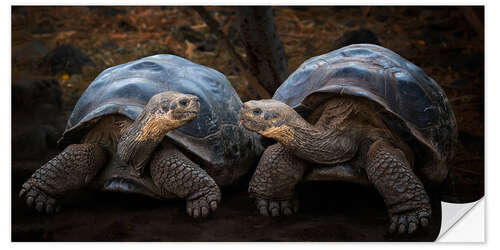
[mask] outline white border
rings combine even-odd
[[[10,138],[11,125],[8,121],[10,116],[10,32],[11,24],[10,11],[11,5],[166,5],[248,5],[252,4],[261,5],[301,5],[305,4],[322,5],[473,5],[486,5],[485,26],[485,36],[486,79],[485,94],[486,106],[485,110],[486,146],[486,194],[498,190],[498,182],[488,176],[498,176],[498,168],[492,158],[495,154],[493,143],[499,140],[498,129],[490,129],[500,127],[495,111],[499,98],[495,96],[500,94],[498,90],[498,75],[494,75],[500,58],[498,51],[500,44],[497,29],[488,27],[496,27],[500,23],[498,1],[428,1],[359,1],[355,0],[345,1],[330,1],[326,0],[316,1],[270,1],[256,0],[249,2],[219,1],[207,0],[202,2],[198,0],[181,0],[181,2],[155,0],[137,1],[123,0],[119,1],[97,0],[83,1],[68,0],[45,1],[41,0],[3,2],[1,15],[4,20],[1,23],[3,38],[1,42],[3,46],[1,70],[4,81],[0,86],[0,92],[2,96],[0,105],[2,112],[3,121],[0,132],[2,143],[1,150],[4,161],[2,172],[2,182],[3,186],[0,190],[4,204],[10,204],[10,157],[11,153]],[[3,224],[1,237],[3,246],[16,248],[29,249],[86,249],[90,247],[103,246],[107,249],[134,249],[138,247],[165,248],[175,247],[203,249],[229,249],[242,248],[253,249],[265,247],[282,247],[288,250],[305,247],[322,248],[343,247],[356,248],[367,247],[377,249],[395,248],[416,249],[435,247],[432,243],[411,244],[397,243],[306,243],[302,244],[284,243],[278,245],[271,243],[249,244],[227,243],[214,244],[202,243],[189,243],[185,244],[171,243],[152,243],[146,244],[132,243],[93,243],[83,244],[61,243],[57,244],[49,243],[42,244],[20,243],[10,243],[11,235],[11,215],[10,206],[2,206],[2,220]],[[499,249],[499,242],[498,231],[493,231],[491,226],[499,223],[498,216],[500,209],[498,202],[494,195],[490,195],[493,199],[483,202],[489,211],[488,218],[486,234],[487,247]],[[445,244],[455,249],[467,249],[478,245],[464,244]],[[455,229],[449,231],[446,237],[454,237]],[[471,233],[478,229],[466,228]],[[461,222],[455,226],[462,226]],[[482,214],[483,222],[485,213]],[[489,74],[492,68],[493,73]]]

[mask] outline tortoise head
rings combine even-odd
[[[252,101],[245,102],[240,112],[240,119],[243,126],[248,129],[256,132],[264,136],[276,139],[285,133],[289,128],[289,121],[297,119],[298,114],[291,107],[282,102],[271,99],[266,100]]]
[[[146,164],[156,146],[160,143],[168,132],[181,126],[196,118],[199,112],[200,108],[199,98],[193,95],[170,91],[166,91],[153,96],[134,122],[128,127],[123,128],[121,137],[118,143],[117,152],[121,160],[126,163],[133,166],[137,170],[142,169]]]
[[[153,136],[159,132],[164,135],[165,129],[170,130],[177,128],[196,118],[199,112],[200,108],[199,98],[195,96],[172,91],[167,91],[155,95],[151,98],[141,114],[140,114],[136,120],[137,123],[143,123],[141,129],[137,137],[138,140],[145,139],[149,136]]]

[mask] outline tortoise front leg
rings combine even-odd
[[[195,218],[201,217],[205,217],[211,212],[215,211],[221,199],[221,194],[218,186],[213,178],[209,176],[207,172],[198,165],[188,159],[185,155],[172,145],[165,145],[163,148],[156,152],[150,165],[152,178],[155,185],[159,187],[162,193],[167,194],[174,194],[181,198],[185,198],[187,202],[186,210],[189,215]]]
[[[279,142],[268,147],[263,154],[249,185],[249,193],[256,197],[256,204],[260,214],[268,216],[290,215],[298,210],[298,206],[293,200],[295,186],[302,179],[306,166],[305,162],[297,157],[291,152],[283,147]]]
[[[422,183],[413,172],[407,159],[402,151],[391,146],[382,140],[378,140],[370,146],[367,156],[366,172],[369,180],[371,181],[382,196],[386,204],[391,219],[390,232],[398,231],[401,234],[406,232],[410,234],[416,231],[420,227],[427,227],[432,212],[430,202]]]
[[[57,208],[56,199],[71,191],[79,189],[87,185],[96,176],[98,172],[105,163],[107,158],[105,150],[97,144],[72,144],[62,152],[38,169],[34,173],[22,186],[19,196],[21,197],[26,196],[26,201],[29,206],[35,205],[37,211],[51,213]]]

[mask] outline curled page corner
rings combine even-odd
[[[442,214],[441,227],[439,235],[436,239],[436,242],[484,242],[484,197],[479,200],[474,202],[466,203],[455,203],[441,202],[442,210]],[[467,225],[471,224],[474,227],[463,227],[468,229],[472,233],[474,237],[469,236],[465,238],[461,237],[448,237],[448,235],[444,236],[457,224],[461,225],[460,221],[465,217],[468,217],[468,215],[471,210],[474,210],[474,221],[468,221]],[[464,232],[456,233],[462,235]]]

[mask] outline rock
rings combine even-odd
[[[368,43],[380,45],[378,38],[375,33],[367,29],[361,28],[360,29],[344,33],[341,37],[334,42],[334,46],[333,50],[338,49],[345,46],[353,44],[364,43]]]
[[[13,152],[13,158],[17,160],[22,159],[39,159],[43,158],[49,150],[57,147],[57,141],[59,137],[59,134],[56,128],[46,124],[42,124],[36,125],[32,124],[32,125],[23,129],[23,132],[17,134],[12,137]]]
[[[14,159],[42,159],[47,152],[56,148],[56,142],[62,131],[64,124],[62,118],[62,90],[57,80],[47,79],[36,80],[28,79],[18,81],[12,85],[12,127],[13,125],[12,135],[13,155]]]
[[[27,111],[34,116],[46,117],[53,112],[58,112],[62,106],[62,89],[57,80],[50,79],[32,80],[22,79],[13,84],[12,89],[12,98],[13,104],[12,106],[14,113]]]
[[[34,40],[34,41],[29,42],[22,45],[13,49],[12,56],[12,61],[14,65],[38,65],[41,61],[44,56],[50,51],[41,41]]]
[[[61,73],[74,74],[81,73],[83,65],[88,65],[95,66],[95,63],[90,59],[88,55],[81,51],[81,50],[70,45],[62,45],[57,47],[48,53],[43,59],[41,63],[41,67],[45,68],[45,70],[53,74]]]

